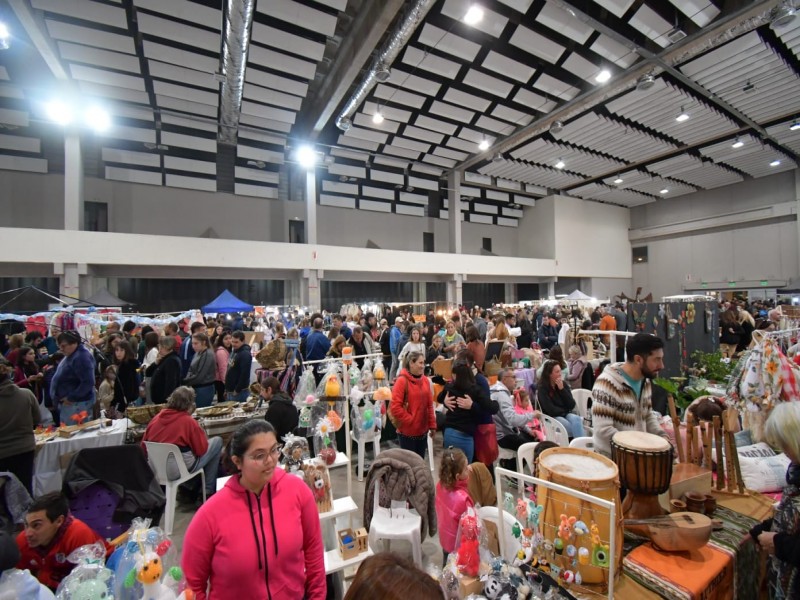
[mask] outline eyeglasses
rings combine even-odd
[[[258,452],[254,454],[250,455],[246,455],[245,457],[252,461],[264,463],[269,458],[276,459],[280,454],[283,448],[283,445],[277,445],[267,452]]]

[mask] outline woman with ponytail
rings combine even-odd
[[[182,565],[188,585],[197,600],[241,600],[248,598],[275,600],[324,600],[327,591],[324,563],[324,550],[317,507],[311,491],[302,479],[285,473],[278,465],[281,448],[272,425],[266,421],[254,420],[242,425],[231,438],[225,457],[228,470],[235,472],[224,487],[199,509],[189,525],[184,539]]]

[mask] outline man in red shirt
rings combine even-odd
[[[16,541],[20,551],[20,559],[16,566],[20,569],[28,569],[41,583],[54,590],[75,566],[66,559],[70,553],[78,547],[104,540],[84,523],[70,515],[67,499],[58,491],[38,497],[29,508],[25,518],[25,528],[17,537]]]

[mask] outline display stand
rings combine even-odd
[[[579,330],[578,334],[598,336],[602,335],[603,336],[610,335],[609,355],[608,357],[612,362],[616,362],[617,350],[617,343],[616,336],[630,337],[635,335],[640,332],[616,331],[586,330]]]
[[[608,512],[610,524],[615,524],[617,520],[616,507],[614,502],[602,499],[558,484],[525,474],[499,467],[494,470],[497,489],[497,505],[499,516],[498,521],[503,524],[504,520],[503,512],[507,512],[504,507],[503,477],[513,480],[520,480],[533,486],[537,489],[546,488],[575,499],[575,505],[588,504],[596,505],[599,510]],[[608,554],[608,568],[607,588],[601,593],[591,587],[584,585],[571,585],[569,589],[584,592],[581,596],[592,594],[606,597],[610,600],[614,598],[615,571],[622,566],[616,564],[616,545],[623,542],[616,537],[616,527],[610,526],[608,544],[611,550]],[[505,548],[505,538],[507,534],[504,527],[497,527],[499,548]],[[552,539],[554,535],[544,536]]]

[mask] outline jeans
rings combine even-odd
[[[421,458],[425,459],[427,447],[427,439],[428,435],[426,434],[422,436],[408,437],[398,432],[397,436],[399,443],[401,449],[409,450],[418,454]]]
[[[391,367],[389,375],[389,382],[392,382],[395,378],[399,369],[400,365],[398,355],[392,354],[392,358]]]
[[[445,429],[443,439],[443,444],[445,448],[452,446],[455,448],[461,449],[467,457],[467,462],[472,464],[474,456],[474,437],[455,429],[449,427]]]
[[[226,397],[227,401],[233,401],[242,403],[246,401],[250,394],[249,389],[245,389],[237,393],[233,391],[226,391]]]
[[[206,491],[206,496],[216,493],[216,485],[217,475],[223,443],[222,438],[217,436],[208,439],[208,448],[205,454],[199,457],[191,470],[192,473],[197,473],[201,468],[204,472]]]
[[[573,413],[569,413],[564,417],[556,417],[557,421],[564,425],[570,438],[584,437],[585,433],[583,425],[583,418],[579,415]]]
[[[94,401],[86,401],[84,402],[74,402],[69,404],[61,403],[59,407],[60,409],[60,418],[62,422],[69,426],[78,424],[77,421],[72,419],[72,416],[80,413],[86,411],[88,415],[84,421],[92,420],[91,419],[93,409]]]
[[[195,400],[195,404],[197,408],[209,407],[212,403],[215,393],[215,388],[214,384],[207,384],[209,385],[194,386],[194,390],[196,395]]]

